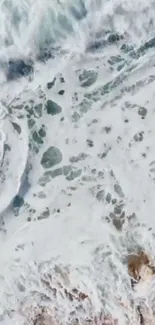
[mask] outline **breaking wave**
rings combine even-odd
[[[154,200],[155,182],[154,105],[155,67],[154,50],[155,8],[154,1],[133,1],[69,0],[2,0],[0,6],[0,82],[1,86],[0,101],[0,238],[1,245],[0,260],[1,301],[0,306],[0,324],[41,325],[73,324],[120,325],[153,325],[155,312],[154,279],[155,256],[154,252],[155,228],[154,217],[155,205]],[[140,264],[136,270],[130,270],[128,259],[131,254]],[[140,256],[149,256],[145,261],[141,266]]]

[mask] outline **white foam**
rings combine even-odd
[[[34,324],[34,319],[44,304],[58,320],[69,324],[81,317],[82,324],[89,318],[98,316],[100,312],[118,320],[119,325],[136,324],[138,316],[136,308],[141,301],[154,312],[154,281],[150,286],[138,287],[137,295],[132,291],[126,263],[127,253],[136,251],[139,246],[151,256],[153,264],[155,260],[154,245],[154,214],[155,166],[154,89],[155,85],[154,74],[154,52],[153,48],[140,58],[133,58],[119,50],[122,44],[128,42],[136,49],[153,36],[154,24],[154,3],[140,0],[135,3],[124,1],[86,1],[84,15],[82,2],[37,0],[8,1],[2,0],[0,6],[0,58],[7,59],[11,57],[35,57],[39,50],[47,41],[52,46],[59,45],[60,49],[54,59],[43,63],[35,62],[35,67],[33,81],[26,78],[2,84],[0,98],[2,103],[0,107],[0,159],[1,163],[0,204],[1,219],[0,226],[0,321],[1,325],[18,324],[23,325]],[[63,160],[51,170],[73,164],[75,169],[82,170],[80,175],[70,182],[64,175],[51,178],[44,186],[40,186],[40,180],[44,175],[45,170],[40,163],[43,153],[51,146],[57,146],[62,153]],[[91,42],[95,40],[98,34],[109,30],[125,36],[119,43],[105,46],[100,52],[88,53],[86,49]],[[20,190],[23,175],[28,166],[28,189],[24,195],[24,203],[16,217],[11,202]],[[75,299],[72,303],[64,296],[63,287],[72,290],[74,286],[88,295],[91,300],[81,301],[81,308]],[[26,109],[27,104],[30,108],[36,104],[43,103],[43,114],[41,118],[30,117],[36,121],[33,131],[27,127],[29,113]],[[46,136],[37,153],[32,152],[29,147],[34,131],[38,131],[45,124]],[[94,70],[98,75],[97,81],[89,87],[81,87],[79,75],[85,70]],[[47,99],[51,99],[62,107],[62,113],[55,115],[46,115],[45,104]],[[117,230],[121,225],[116,223],[116,203],[123,206],[125,217],[122,230]],[[53,299],[53,293],[41,283],[43,276],[46,280],[52,274],[51,286],[55,286],[59,294]],[[121,70],[117,69],[119,63],[110,64],[109,60],[118,55],[122,58],[124,66]],[[71,164],[71,157],[76,157],[81,153],[85,153],[85,158]],[[147,108],[146,118],[142,119],[138,111],[141,106]],[[81,20],[75,18],[71,10],[72,5],[81,15]],[[143,131],[143,141],[136,141],[135,134]],[[55,85],[51,89],[47,89],[47,82],[51,82],[56,77]],[[17,123],[21,129],[21,133],[14,128],[12,123]],[[4,157],[4,149],[6,144],[10,146]],[[63,97],[58,94],[59,90],[65,90]],[[109,193],[113,202],[105,199]],[[78,116],[77,121],[72,118],[75,112]],[[44,94],[44,98],[40,98],[40,88]],[[11,44],[6,46],[6,40],[10,40]],[[47,301],[43,301],[43,295],[48,297]],[[93,142],[93,146],[88,145],[88,140]],[[63,75],[65,83],[59,81]],[[59,277],[59,272],[67,272]],[[113,90],[108,86],[111,81]],[[100,318],[97,324],[104,321]],[[133,212],[136,216],[130,217]]]

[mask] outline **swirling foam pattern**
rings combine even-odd
[[[71,0],[2,0],[0,6],[0,205],[0,325],[51,325],[63,324],[142,325],[154,324],[155,303],[154,286],[154,278],[149,279],[146,286],[139,284],[137,290],[133,290],[127,267],[127,255],[141,250],[149,255],[153,266],[155,259],[155,224],[154,220],[155,204],[154,198],[155,188],[155,129],[154,125],[155,109],[155,36],[155,2],[139,0],[135,3],[131,1]]]

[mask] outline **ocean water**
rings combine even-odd
[[[97,0],[1,0],[0,9],[0,199],[0,325],[87,325],[147,325],[154,324],[155,302],[154,279],[144,288],[140,287],[135,293],[132,289],[127,264],[127,255],[142,250],[149,255],[153,265],[155,261],[155,81],[155,1]],[[143,313],[143,321],[138,312],[139,304]]]

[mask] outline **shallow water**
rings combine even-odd
[[[127,255],[142,249],[155,261],[154,245],[155,241],[154,203],[155,181],[155,136],[154,119],[155,113],[154,100],[155,70],[154,47],[155,2],[138,0],[136,4],[130,1],[84,1],[2,0],[0,6],[0,81],[1,85],[0,100],[0,215],[0,287],[0,324],[33,325],[41,324],[40,314],[47,311],[53,317],[45,322],[72,324],[77,323],[107,324],[105,317],[111,318],[120,325],[133,324],[141,324],[136,308],[141,302],[146,315],[149,309],[152,316],[155,310],[154,279],[145,292],[140,290],[135,294],[132,289],[126,263]],[[87,297],[79,299],[79,292],[84,293]]]

